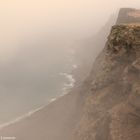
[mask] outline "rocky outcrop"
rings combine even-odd
[[[93,66],[93,69],[90,74],[88,78],[90,82],[90,87],[86,94],[89,96],[86,98],[83,116],[78,125],[76,129],[76,133],[75,134],[76,140],[140,140],[140,25],[137,23],[133,23],[133,16],[132,20],[124,20],[127,22],[121,23],[117,22],[117,25],[113,26],[107,42],[105,48],[96,60]],[[128,9],[124,10],[123,8],[123,13],[127,14],[127,16],[130,16],[130,12],[135,11],[135,15],[137,10]]]
[[[29,116],[17,122],[7,126],[0,130],[0,136],[13,136],[20,140],[80,140],[140,140],[140,26],[138,21],[140,21],[139,14],[139,10],[131,9],[121,9],[118,20],[116,25],[112,27],[108,40],[105,47],[98,57],[94,63],[92,70],[87,78],[82,85],[75,87],[69,94],[62,97],[56,101],[50,104],[44,108]]]
[[[119,14],[119,18],[117,20],[116,24],[125,23],[133,23],[131,22],[135,23],[139,23],[140,21],[140,10],[129,8],[121,8]]]

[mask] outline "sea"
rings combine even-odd
[[[0,102],[0,129],[6,126],[21,120],[31,115],[37,111],[45,107],[56,100],[69,93],[70,90],[74,87],[76,80],[73,75],[73,71],[79,68],[75,60],[75,54],[76,52],[74,47],[67,47],[59,48],[55,49],[55,47],[50,49],[46,47],[42,48],[34,47],[35,48],[30,47],[24,48],[19,51],[9,62],[0,66],[0,76],[1,74],[0,83],[0,97],[1,95]]]

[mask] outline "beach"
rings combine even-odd
[[[80,90],[82,89],[78,88],[73,89],[69,94],[65,95],[54,101],[45,107],[37,111],[29,116],[18,121],[12,124],[6,126],[0,130],[0,136],[5,137],[14,137],[18,140],[37,140],[41,139],[52,140],[72,140],[72,137],[76,127],[76,122],[80,119],[82,111],[83,102]]]

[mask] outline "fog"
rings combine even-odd
[[[116,13],[120,7],[130,7],[139,8],[139,0],[108,0],[104,1],[90,0],[76,0],[78,1],[70,0],[72,1],[64,0],[12,0],[14,1],[6,0],[0,0],[0,20],[1,18],[0,27],[0,31],[1,29],[0,36],[1,40],[0,42],[1,48],[0,53],[1,61],[7,61],[7,59],[10,59],[15,56],[17,52],[21,47],[21,43],[24,38],[30,38],[33,40],[40,35],[51,38],[52,39],[56,37],[57,39],[61,37],[62,40],[64,36],[67,40],[71,40],[88,37],[92,35],[99,31],[99,30],[107,21],[112,13]],[[58,45],[55,49],[59,48]]]
[[[139,4],[139,0],[107,0],[103,1],[93,0],[11,0],[1,0],[0,3],[0,53],[0,88],[1,106],[7,105],[4,108],[0,107],[0,111],[4,115],[0,118],[0,122],[7,120],[5,117],[10,118],[14,113],[20,114],[21,107],[25,106],[26,102],[26,98],[28,98],[28,102],[25,111],[29,110],[28,109],[28,104],[32,104],[33,99],[35,103],[39,98],[45,98],[45,91],[52,92],[48,90],[51,86],[53,88],[58,86],[59,80],[57,79],[50,80],[51,75],[65,69],[61,65],[68,63],[67,57],[69,52],[80,44],[75,43],[78,40],[84,40],[88,38],[91,38],[97,34],[108,21],[113,13],[115,15],[118,13],[119,9],[123,7],[140,8]],[[98,48],[94,47],[97,53]]]

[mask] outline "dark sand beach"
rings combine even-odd
[[[76,123],[79,119],[81,116],[82,111],[83,101],[82,97],[80,93],[84,91],[84,88],[83,91],[79,88],[74,89],[68,94],[51,103],[42,109],[36,112],[30,116],[21,120],[20,121],[5,127],[0,131],[0,136],[5,137],[14,137],[18,140],[37,140],[41,139],[50,140],[72,140],[72,133],[74,133],[76,127]]]

